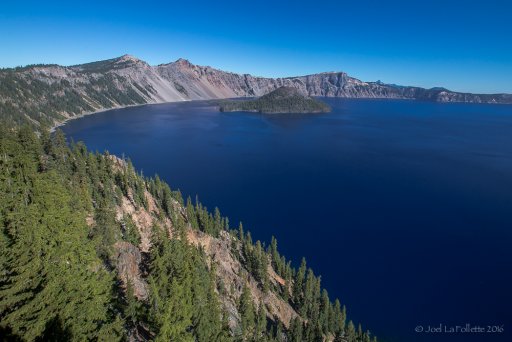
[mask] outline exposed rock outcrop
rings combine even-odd
[[[128,285],[132,286],[134,296],[140,300],[146,300],[148,297],[148,290],[146,281],[142,279],[140,269],[142,261],[141,251],[135,246],[128,242],[124,241],[118,241],[114,246],[117,271],[118,276],[122,282],[125,289]]]
[[[238,240],[234,239],[228,232],[221,232],[220,238],[215,238],[196,230],[190,229],[187,235],[189,242],[197,246],[201,246],[210,259],[210,262],[214,264],[217,276],[230,289],[225,293],[220,295],[224,306],[232,315],[229,321],[233,328],[237,324],[238,316],[236,308],[236,302],[241,295],[244,284],[248,284],[254,302],[258,305],[265,305],[269,319],[281,321],[288,328],[291,319],[297,316],[296,311],[286,302],[280,298],[272,291],[264,293],[256,280],[245,270],[240,262],[232,253],[232,243],[238,244]],[[274,282],[285,283],[276,273],[270,265],[268,271],[270,277],[270,281]]]

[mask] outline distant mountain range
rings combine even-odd
[[[304,95],[351,98],[379,98],[423,100],[427,101],[511,104],[512,94],[476,94],[455,92],[442,88],[433,88],[429,89],[376,82],[365,82],[349,76],[343,72],[328,72],[303,76],[280,78],[267,78],[227,72],[210,67],[194,65],[183,58],[171,63],[153,66],[130,55],[125,55],[118,58],[72,66],[46,65],[35,65],[0,70],[0,117],[17,123],[26,122],[35,125],[54,126],[74,117],[96,111],[133,105],[190,100],[198,100],[261,96],[282,86],[298,88]]]

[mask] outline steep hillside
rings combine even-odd
[[[38,137],[29,126],[7,128],[4,123],[0,128],[0,296],[0,335],[9,340],[138,341],[370,341],[370,334],[346,319],[346,310],[336,299],[333,303],[304,259],[297,270],[278,252],[275,238],[268,246],[258,241],[254,242],[241,224],[235,230],[227,218],[222,217],[218,209],[210,212],[198,202],[184,201],[179,191],[174,191],[157,177],[146,178],[136,172],[130,162],[107,154],[90,153],[82,143],[68,145],[60,130],[51,136],[44,131]],[[102,68],[101,64],[89,68]]]
[[[51,127],[79,115],[112,108],[150,103],[158,103],[174,101],[261,96],[283,86],[297,88],[303,95],[354,98],[381,98],[414,99],[445,102],[512,103],[512,95],[505,94],[483,95],[453,92],[442,88],[425,89],[384,84],[380,82],[364,82],[349,76],[342,72],[332,72],[285,78],[265,78],[227,72],[208,67],[194,65],[183,59],[167,64],[152,66],[132,56],[126,55],[115,59],[67,67],[55,65],[36,65],[11,69],[0,70],[0,117],[16,123],[28,123],[35,127],[41,125]]]

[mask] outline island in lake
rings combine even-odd
[[[296,88],[283,86],[271,92],[256,99],[248,100],[240,100],[222,101],[220,104],[220,111],[224,112],[243,111],[266,113],[321,113],[330,112],[331,108],[326,104],[318,100],[303,94]]]

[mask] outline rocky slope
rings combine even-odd
[[[188,227],[187,236],[189,243],[202,248],[209,259],[210,265],[215,265],[215,269],[220,282],[232,285],[234,290],[230,293],[223,293],[221,297],[223,303],[234,315],[230,320],[234,325],[237,321],[236,301],[240,296],[244,283],[248,280],[252,297],[256,303],[264,303],[268,310],[269,319],[278,319],[287,327],[292,319],[298,315],[292,307],[273,292],[263,293],[259,283],[244,266],[241,262],[240,242],[237,238],[225,231],[221,232],[219,238]],[[174,232],[172,223],[163,213],[150,193],[145,190],[145,199],[148,204],[146,208],[137,204],[132,196],[123,196],[116,212],[116,221],[121,224],[128,218],[132,220],[140,238],[140,243],[136,246],[126,241],[119,241],[114,245],[116,253],[118,275],[124,286],[129,282],[133,284],[136,297],[142,300],[147,299],[147,284],[141,271],[143,267],[143,255],[149,253],[153,243],[152,229],[155,224],[166,229],[170,237]],[[270,280],[274,285],[283,284],[284,280],[277,275],[270,264],[268,270]],[[189,221],[185,208],[175,201],[175,210],[181,213],[185,221]],[[127,172],[126,166],[120,159],[113,157],[116,163],[121,166],[117,172]]]
[[[256,279],[244,263],[243,242],[236,236],[226,231],[221,231],[218,238],[194,228],[190,225],[191,220],[185,207],[177,201],[173,200],[173,210],[178,213],[187,224],[186,238],[190,244],[203,250],[206,256],[209,267],[214,269],[217,280],[217,287],[225,290],[216,289],[223,308],[228,314],[228,323],[233,334],[239,327],[241,319],[238,305],[244,286],[249,288],[251,297],[255,306],[264,305],[266,315],[268,320],[282,324],[287,330],[294,318],[303,319],[290,303],[282,297],[276,289],[281,288],[291,288],[291,284],[277,274],[272,265],[268,264],[267,271],[270,290],[264,291],[261,281]],[[149,295],[146,268],[146,263],[151,249],[157,241],[152,228],[156,226],[164,228],[170,238],[175,237],[176,231],[172,223],[151,193],[145,190],[144,194],[146,206],[139,205],[131,192],[127,195],[123,196],[116,207],[116,221],[122,225],[128,220],[132,221],[140,239],[140,244],[134,244],[127,241],[117,241],[114,245],[117,274],[123,288],[126,289],[128,284],[132,284],[135,297],[142,302],[147,301]],[[114,166],[114,172],[118,174],[125,174],[130,172],[125,162],[114,156],[110,156]],[[133,332],[131,336],[131,341],[144,341],[144,331]],[[333,336],[326,336],[326,341],[331,341]],[[94,222],[90,220],[89,225],[93,226]]]
[[[283,86],[298,88],[304,95],[352,98],[379,98],[412,99],[445,102],[512,103],[512,94],[501,94],[485,95],[453,92],[442,88],[429,89],[391,85],[378,82],[364,82],[349,76],[343,72],[330,72],[297,77],[279,78],[264,78],[227,72],[209,67],[195,65],[184,59],[180,59],[172,63],[152,66],[132,56],[126,55],[113,59],[68,67],[56,65],[37,65],[0,70],[0,116],[18,123],[23,122],[52,126],[74,117],[95,111],[132,105],[177,101],[260,96]]]

